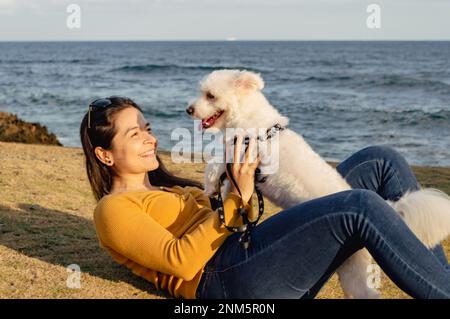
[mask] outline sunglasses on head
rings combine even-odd
[[[92,127],[91,126],[91,124],[90,115],[91,111],[96,111],[96,110],[105,108],[111,105],[112,103],[113,102],[109,99],[111,98],[100,98],[95,100],[89,104],[88,113],[88,128]]]

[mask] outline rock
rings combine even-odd
[[[35,204],[33,204],[29,206],[29,210],[35,210],[39,209],[39,205]]]
[[[42,126],[38,123],[29,123],[22,120],[13,114],[5,112],[0,112],[0,141],[5,142],[14,142],[32,144],[42,144],[63,146],[58,140],[55,134],[49,132],[45,126]]]

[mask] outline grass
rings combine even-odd
[[[0,298],[148,298],[152,299],[171,298],[167,293],[156,291],[152,284],[133,274],[126,268],[117,264],[99,247],[92,221],[92,213],[95,203],[85,173],[82,150],[78,148],[0,142]],[[438,188],[450,194],[450,168],[412,166],[420,183],[424,186]],[[167,166],[176,174],[202,181],[205,164],[172,164],[168,153],[159,153]],[[400,290],[383,274],[381,290],[383,298],[410,298]],[[319,294],[318,298],[342,298],[342,291],[334,275]],[[79,265],[81,272],[80,289],[68,288],[67,281],[69,274],[67,267],[72,264]],[[266,200],[266,211],[263,220],[281,210]],[[450,243],[448,240],[443,244],[448,256],[450,250]]]

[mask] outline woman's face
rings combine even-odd
[[[129,107],[116,114],[114,121],[114,125],[116,129],[116,134],[112,141],[112,147],[111,154],[113,162],[113,168],[118,175],[127,174],[134,174],[145,173],[156,169],[159,165],[156,156],[157,141],[156,137],[151,134],[150,124],[145,119],[142,113],[137,109],[133,107]]]

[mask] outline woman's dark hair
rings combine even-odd
[[[114,173],[110,166],[106,165],[99,160],[95,154],[95,147],[99,146],[106,150],[111,150],[113,138],[117,132],[114,123],[115,116],[121,111],[132,106],[142,112],[141,107],[128,98],[115,96],[108,98],[112,103],[106,107],[96,109],[90,112],[90,128],[88,128],[88,111],[84,116],[81,122],[80,129],[80,136],[83,149],[85,155],[87,176],[96,200],[98,201],[104,196],[110,193],[112,185],[112,180]],[[203,185],[196,181],[175,176],[169,172],[161,160],[158,155],[155,156],[159,164],[157,169],[148,172],[149,179],[152,185],[159,186],[173,187],[177,185],[182,187],[187,186],[194,186],[203,189]]]

